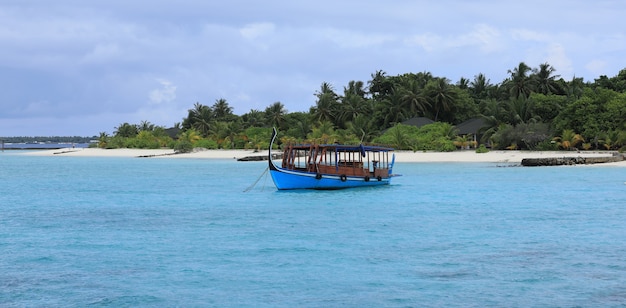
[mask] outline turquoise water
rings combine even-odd
[[[233,160],[57,157],[34,157],[6,151],[0,155],[0,307],[75,306],[223,306],[352,307],[409,306],[430,307],[453,306],[622,306],[626,304],[626,168],[594,166],[527,168],[504,165],[476,163],[437,164],[397,163],[395,172],[403,174],[388,187],[334,191],[276,191],[269,176],[263,176],[252,190],[243,192],[259,178],[267,166],[262,162],[237,162]]]

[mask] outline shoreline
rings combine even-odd
[[[396,162],[405,163],[439,163],[443,162],[450,163],[497,163],[520,164],[522,159],[531,158],[598,157],[608,157],[613,155],[614,151],[512,151],[496,150],[485,153],[477,153],[473,150],[460,150],[452,152],[427,152],[395,151],[396,157]],[[89,148],[64,148],[66,149],[39,150],[23,153],[23,155],[38,156],[60,156],[83,157],[130,157],[164,159],[237,159],[249,156],[266,156],[267,152],[263,150],[255,152],[251,150],[204,150],[188,153],[176,153],[171,149],[111,149]],[[593,165],[626,167],[626,161],[594,164]]]

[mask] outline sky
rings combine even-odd
[[[181,121],[196,102],[210,107],[219,99],[225,99],[236,114],[242,115],[253,109],[262,111],[275,102],[281,102],[288,112],[307,111],[315,104],[315,95],[323,82],[330,83],[339,95],[351,80],[367,82],[379,70],[391,76],[407,73],[427,72],[455,83],[462,77],[471,80],[481,72],[494,84],[502,82],[521,61],[534,68],[546,62],[556,69],[555,74],[567,80],[580,77],[590,82],[602,75],[613,77],[626,67],[626,2],[619,0],[535,0],[519,1],[497,0],[455,1],[388,0],[384,1],[350,0],[283,1],[277,0],[253,1],[234,0],[224,1],[185,0],[171,1],[85,0],[0,0],[0,136],[95,136],[103,132],[112,134],[121,123],[139,124],[142,120],[167,128]]]

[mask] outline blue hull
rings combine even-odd
[[[390,178],[383,178],[379,180],[375,178],[370,179],[367,182],[365,177],[357,177],[347,176],[343,182],[340,176],[332,175],[323,175],[318,180],[315,173],[291,171],[276,167],[274,170],[270,169],[270,173],[275,184],[279,190],[302,189],[337,189],[374,186],[386,185],[390,184]]]

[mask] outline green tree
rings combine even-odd
[[[309,140],[314,143],[324,144],[328,144],[336,142],[337,137],[334,128],[333,124],[329,121],[324,121],[320,122],[313,128],[311,133],[307,136]]]
[[[535,89],[535,80],[529,77],[529,72],[532,71],[530,67],[523,62],[520,62],[518,66],[512,70],[507,70],[510,75],[510,79],[504,83],[508,85],[510,94],[512,98],[527,98]]]
[[[410,116],[414,116],[423,115],[426,111],[431,105],[428,97],[419,81],[415,79],[408,79],[401,85],[400,92],[401,93],[400,100],[404,111],[403,114],[409,114]]]
[[[354,120],[348,123],[348,130],[351,134],[355,136],[362,142],[368,142],[374,137],[375,131],[369,119],[366,115],[361,114],[354,118]]]
[[[482,136],[480,141],[484,143],[490,141],[493,135],[494,135],[502,128],[506,125],[506,115],[507,113],[502,104],[494,99],[484,101],[481,105],[481,118],[485,121],[485,126],[478,131]]]
[[[565,129],[560,136],[555,137],[554,139],[559,147],[566,150],[576,150],[576,146],[583,142],[584,142],[584,138],[580,134],[576,134],[573,130],[569,129]]]
[[[456,85],[457,87],[458,88],[462,90],[468,90],[469,88],[470,80],[466,78],[462,77],[461,77],[457,83]]]
[[[144,120],[140,122],[140,123],[137,127],[139,131],[146,131],[150,132],[154,130],[156,127],[155,125],[146,120]]]
[[[383,70],[379,70],[370,76],[373,78],[368,82],[369,86],[369,91],[372,96],[375,100],[390,95],[392,90],[394,86],[392,81],[386,76],[386,72],[382,71]]]
[[[213,111],[210,107],[203,105],[199,103],[195,103],[193,109],[188,109],[188,117],[183,120],[183,126],[182,124],[184,130],[190,129],[194,129],[198,132],[205,137],[209,135],[211,131],[212,122],[214,122],[214,116]]]
[[[490,96],[490,92],[493,85],[491,85],[490,80],[483,74],[481,73],[473,77],[475,78],[469,84],[469,91],[472,98],[479,100],[486,99]]]
[[[349,86],[344,89],[344,96],[340,98],[339,110],[336,125],[340,127],[346,127],[345,123],[351,121],[356,117],[363,114],[371,114],[372,110],[368,101],[365,97],[365,92],[363,89],[363,82],[359,81],[350,81]]]
[[[324,82],[321,86],[319,91],[315,93],[316,98],[317,96],[316,106],[311,108],[310,113],[312,114],[315,121],[329,121],[334,122],[336,117],[336,113],[338,109],[338,95],[334,91],[333,87],[328,83]]]
[[[585,84],[583,80],[583,78],[579,78],[573,77],[571,81],[566,85],[566,95],[571,98],[575,99],[579,99],[582,95],[586,85]]]
[[[115,129],[114,135],[117,137],[130,138],[135,137],[138,133],[138,128],[136,125],[132,125],[126,122],[121,124],[117,127]]]
[[[134,139],[132,142],[132,147],[146,149],[157,149],[161,147],[161,144],[158,139],[152,133],[152,132],[145,130],[141,130],[138,134]]]
[[[455,107],[455,103],[458,96],[457,92],[454,91],[450,85],[448,79],[444,78],[436,78],[427,84],[425,89],[426,95],[431,103],[432,108],[434,113],[434,121],[438,120],[441,113],[444,112],[448,112],[452,111]],[[450,119],[450,115],[446,115],[446,118]]]
[[[380,128],[386,128],[403,121],[409,118],[410,113],[403,105],[401,95],[396,89],[392,89],[391,94],[374,103],[374,112],[373,121],[374,125]]]
[[[311,132],[312,128],[312,123],[310,114],[302,112],[294,112],[285,115],[285,122],[289,128],[286,133],[286,134],[295,138],[301,141],[305,139],[307,135]]]
[[[614,130],[601,134],[601,138],[600,143],[604,149],[609,150],[619,150],[622,146],[626,145],[626,131]]]
[[[255,109],[251,109],[250,111],[242,116],[243,124],[243,126],[247,128],[250,127],[263,127],[265,124],[265,113]]]
[[[560,111],[567,104],[568,100],[567,96],[562,95],[558,95],[552,94],[546,95],[538,93],[532,93],[529,98],[529,100],[533,106],[533,116],[537,117],[539,121],[548,123],[553,121],[558,115]]]
[[[417,135],[417,128],[411,126],[400,124],[396,124],[385,132],[376,142],[389,145],[397,149],[407,149],[412,142],[410,142],[411,136]]]
[[[266,149],[269,145],[269,141],[271,134],[271,129],[258,127],[249,127],[243,132],[247,137],[249,146],[253,147],[257,151],[261,151],[261,149]]]
[[[216,121],[231,121],[233,118],[233,109],[228,103],[225,99],[221,98],[215,102],[211,109],[212,109],[213,116]]]
[[[568,129],[578,132],[586,139],[597,143],[601,134],[618,129],[622,129],[625,122],[626,114],[626,94],[603,88],[591,89],[587,87],[581,97],[564,107],[554,121],[556,130],[561,131]],[[595,144],[596,148],[600,145]]]
[[[514,99],[511,99],[504,103],[504,107],[508,114],[508,119],[507,123],[511,124],[515,126],[519,124],[533,122],[537,122],[537,119],[534,114],[534,101],[522,97]]]
[[[281,130],[285,115],[287,111],[282,103],[276,102],[271,105],[265,109],[266,120],[268,124],[269,124]]]
[[[462,90],[456,87],[452,87],[452,91],[457,93],[453,96],[456,96],[454,106],[455,104],[454,112],[449,115],[448,119],[452,124],[457,124],[470,119],[475,118],[480,116],[479,105],[477,101],[471,98],[469,91]]]
[[[194,146],[198,141],[202,139],[200,134],[196,129],[190,128],[180,133],[174,147],[175,152],[180,153],[187,153],[192,151]]]
[[[544,64],[540,64],[539,69],[534,69],[533,74],[531,78],[535,78],[536,91],[545,95],[563,93],[555,79],[561,76],[552,74],[557,70],[547,63],[542,63]],[[531,94],[529,93],[527,96]]]
[[[179,135],[178,140],[183,140],[188,142],[191,144],[193,144],[199,140],[202,139],[201,134],[201,133],[196,130],[192,128],[182,132]]]
[[[109,135],[105,132],[100,132],[98,142],[98,147],[101,148],[106,148],[108,144]]]

